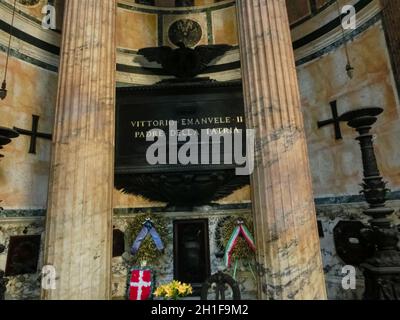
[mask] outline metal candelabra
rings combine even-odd
[[[3,149],[3,147],[11,142],[11,139],[15,138],[19,136],[18,132],[15,131],[11,129],[5,127],[1,127],[0,125],[0,149]],[[4,157],[1,153],[0,155],[0,159]]]
[[[373,256],[367,259],[361,266],[364,271],[365,281],[366,289],[365,287],[364,299],[371,300],[400,300],[400,252],[397,246],[399,240],[397,231],[393,226],[389,218],[394,212],[394,210],[386,206],[387,196],[389,190],[386,183],[380,173],[376,159],[373,140],[373,136],[370,132],[378,117],[383,112],[383,108],[372,107],[368,107],[346,113],[341,116],[341,120],[347,122],[349,126],[355,129],[359,135],[356,139],[360,143],[364,173],[364,177],[362,185],[363,189],[362,192],[370,207],[363,212],[372,218],[363,233],[364,237],[375,245],[376,250]]]
[[[11,139],[15,138],[19,136],[18,132],[8,128],[0,126],[0,150],[4,148],[3,147],[11,142]],[[0,159],[4,157],[4,155],[0,154]],[[0,208],[0,212],[2,210],[1,206]],[[1,199],[0,202],[2,201]]]

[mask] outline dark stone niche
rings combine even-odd
[[[125,251],[125,237],[124,233],[120,230],[118,229],[114,229],[113,232],[113,258],[122,256]]]
[[[38,263],[40,250],[41,239],[41,235],[27,235],[25,236],[12,236],[10,239],[8,251],[6,267],[5,274],[7,276],[15,276],[23,274],[33,274],[37,272]]]

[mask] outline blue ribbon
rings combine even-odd
[[[138,251],[139,250],[142,243],[149,234],[152,238],[158,250],[161,251],[165,248],[159,234],[158,233],[154,227],[152,222],[148,219],[144,224],[144,226],[139,233],[134,242],[132,246],[131,251],[132,255],[135,255]]]

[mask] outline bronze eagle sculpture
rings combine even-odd
[[[168,46],[144,48],[138,51],[138,55],[142,55],[150,62],[158,62],[167,73],[181,79],[191,79],[205,71],[209,63],[233,48],[231,45],[202,45],[198,46],[193,49],[188,47],[182,42],[178,43],[178,48],[174,49]]]

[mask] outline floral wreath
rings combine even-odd
[[[128,226],[126,230],[126,235],[129,246],[132,245],[142,229],[145,223],[150,220],[153,226],[159,235],[161,240],[165,243],[168,238],[167,222],[165,218],[161,216],[153,214],[138,214],[130,221]],[[132,261],[136,264],[140,265],[145,261],[148,265],[158,262],[163,255],[163,251],[160,251],[156,246],[151,236],[147,236],[141,243],[139,248],[132,257]]]

